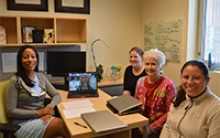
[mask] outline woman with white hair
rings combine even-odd
[[[141,108],[143,109],[143,115],[148,118],[149,118],[149,124],[145,130],[146,130],[144,135],[148,135],[148,138],[159,138],[159,136],[167,117],[167,113],[171,104],[173,100],[176,95],[176,89],[173,81],[167,77],[163,76],[163,72],[162,68],[164,65],[166,61],[166,57],[165,57],[164,53],[159,50],[155,49],[151,49],[151,50],[145,52],[143,56],[145,66],[145,70],[148,75],[140,78],[138,81],[136,86],[135,97],[136,98],[142,102]],[[140,136],[141,138],[141,133],[143,133],[143,127],[138,129],[141,131]]]

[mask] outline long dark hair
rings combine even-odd
[[[207,66],[203,61],[199,60],[189,60],[191,61],[187,61],[183,66],[181,69],[180,73],[181,73],[182,76],[183,71],[186,67],[190,65],[193,66],[197,66],[202,72],[206,79],[210,78],[209,77],[209,71]],[[184,101],[186,99],[185,94],[186,94],[183,88],[181,87],[183,86],[180,86],[178,91],[177,96],[174,102],[174,107],[178,107],[182,101]]]
[[[35,53],[36,55],[37,60],[37,64],[34,70],[36,72],[38,72],[39,56],[38,53],[34,47],[29,45],[23,45],[25,46],[21,46],[18,52],[17,57],[17,70],[16,75],[22,78],[22,79],[26,84],[27,85],[31,87],[35,86],[34,85],[32,82],[32,80],[28,77],[22,64],[22,55],[24,51],[28,48],[32,49]]]

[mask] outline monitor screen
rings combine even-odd
[[[68,76],[68,73],[75,72],[85,72],[86,70],[86,52],[78,52],[60,51],[62,52],[54,51],[47,51],[47,55],[46,56],[47,60],[46,64],[47,68],[47,74],[51,74],[53,76],[64,76],[64,77]]]
[[[69,73],[69,91],[73,92],[76,91],[78,92],[83,91],[97,90],[97,79],[96,72],[84,72],[80,73]],[[88,85],[82,86],[82,84],[83,84],[85,83]]]

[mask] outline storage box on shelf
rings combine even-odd
[[[0,26],[4,27],[6,31],[6,44],[16,44],[18,43],[17,32],[17,22],[16,17],[0,17]]]
[[[28,26],[33,27],[37,30],[42,30],[49,29],[53,30],[54,36],[54,41],[51,43],[27,43],[30,44],[43,46],[46,45],[70,45],[74,44],[87,43],[87,20],[85,19],[66,18],[52,17],[16,17],[4,16],[0,16],[0,25],[4,27],[6,31],[6,44],[0,44],[0,46],[20,46],[24,44],[25,44],[24,38],[23,35],[23,28]]]

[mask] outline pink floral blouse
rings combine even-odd
[[[166,76],[162,76],[165,78],[163,80],[157,87],[154,91],[150,108],[150,114],[148,115],[150,123],[150,126],[153,132],[157,132],[161,130],[163,127],[164,123],[165,123],[167,118],[167,114],[169,110],[169,108],[173,100],[176,95],[176,89],[173,81],[167,77]],[[147,76],[144,76],[139,79],[136,85],[135,98],[143,102],[142,103],[141,108],[143,109],[143,113],[145,113],[145,107],[148,99],[147,98],[148,87],[147,89],[144,83]]]

